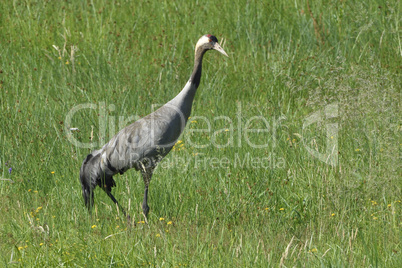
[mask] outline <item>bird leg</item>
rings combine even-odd
[[[128,222],[129,222],[130,224],[131,220],[130,216],[126,213],[125,209],[121,206],[112,194],[111,192],[105,189],[105,191],[107,194],[112,200],[119,208],[123,213],[125,217],[127,217]]]
[[[148,185],[146,185],[145,188],[143,203],[142,205],[143,213],[146,219],[147,219],[147,216],[149,212],[149,207],[147,203],[148,195]]]
[[[139,163],[141,164],[141,171],[143,178],[145,186],[144,197],[142,206],[143,212],[146,221],[150,209],[147,203],[148,199],[148,189],[149,183],[151,179],[154,168],[155,167],[145,167],[143,163]]]

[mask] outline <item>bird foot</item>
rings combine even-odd
[[[130,215],[127,214],[127,222],[130,227],[132,223]],[[135,223],[134,222],[134,224],[135,224]]]
[[[145,216],[146,219],[149,212],[150,209],[148,205],[146,205],[146,204],[142,206],[144,216]]]
[[[144,218],[144,220],[148,227],[149,229],[149,224],[147,218],[147,214],[146,216],[143,212]]]

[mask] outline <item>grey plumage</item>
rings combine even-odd
[[[147,203],[148,195],[148,187],[154,170],[157,165],[170,151],[183,131],[191,112],[192,103],[201,78],[202,60],[204,53],[208,50],[213,49],[218,51],[227,56],[226,52],[221,48],[216,37],[209,35],[204,35],[198,40],[195,50],[195,59],[193,72],[189,80],[179,94],[170,101],[154,112],[131,124],[120,131],[106,144],[99,150],[95,150],[89,154],[83,162],[80,171],[80,178],[84,200],[86,205],[89,209],[92,207],[94,196],[93,191],[96,186],[100,186],[108,195],[112,199],[114,203],[118,205],[125,215],[127,214],[111,193],[111,189],[115,186],[115,182],[112,176],[118,173],[122,174],[129,169],[133,168],[141,172],[145,185],[144,199],[142,207],[145,218],[150,210]]]

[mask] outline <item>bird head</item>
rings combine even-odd
[[[210,50],[212,49],[217,51],[228,57],[228,55],[227,54],[219,44],[217,39],[215,36],[208,34],[203,36],[198,40],[198,41],[196,45],[196,51],[200,48],[202,48],[202,50]]]

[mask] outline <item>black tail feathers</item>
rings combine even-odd
[[[115,182],[112,175],[108,175],[101,170],[100,165],[100,155],[99,151],[94,151],[85,158],[87,159],[84,160],[80,170],[80,180],[82,188],[82,193],[85,204],[89,210],[92,208],[94,201],[94,187],[99,186],[111,197],[111,188],[117,186]],[[112,200],[117,203],[113,196]]]
[[[89,210],[91,208],[93,204],[94,196],[93,191],[93,187],[91,187],[92,183],[90,174],[91,174],[90,170],[87,170],[87,166],[89,161],[93,156],[92,154],[89,154],[83,162],[83,163],[80,170],[80,180],[82,188],[82,193],[84,200],[85,204]]]

